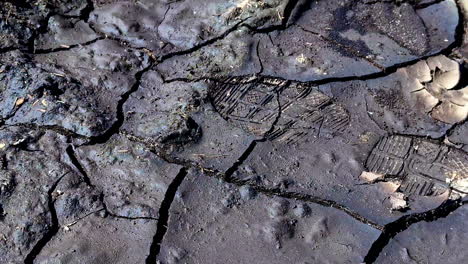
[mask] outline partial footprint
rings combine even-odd
[[[366,165],[367,169],[371,172],[397,177],[403,181],[398,190],[408,195],[413,194],[427,196],[435,196],[443,193],[451,187],[458,191],[460,187],[460,183],[466,182],[468,178],[468,154],[460,150],[441,144],[429,140],[407,136],[394,135],[382,138],[373,149],[367,160]]]
[[[318,137],[322,131],[332,133],[342,132],[349,123],[349,114],[343,107],[335,103],[333,99],[319,91],[316,87],[274,79],[250,77],[251,78],[231,78],[221,82],[214,82],[210,84],[209,94],[213,104],[222,117],[256,135],[281,142],[291,143],[299,141],[308,135],[313,133]]]

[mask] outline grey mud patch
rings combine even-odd
[[[288,260],[297,262],[329,260],[358,262],[362,260],[368,246],[381,232],[359,222],[338,210],[309,203],[279,198],[271,198],[246,187],[238,187],[198,173],[191,173],[181,186],[171,208],[168,231],[165,235],[158,260],[164,263],[195,262],[199,258],[211,263],[219,261],[230,263],[237,254],[236,261],[244,263],[252,262],[259,263],[283,263]],[[202,210],[190,210],[197,207]],[[207,245],[200,248],[200,244]]]

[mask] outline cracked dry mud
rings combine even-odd
[[[299,0],[138,0],[9,0],[0,2],[0,263],[149,263],[465,263],[467,258],[468,130],[468,0],[321,0],[317,1]]]

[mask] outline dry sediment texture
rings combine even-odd
[[[463,240],[468,182],[468,51],[468,7],[465,0],[419,1],[328,0],[324,1],[288,0],[205,0],[187,1],[149,0],[11,1],[0,2],[0,263],[325,263],[462,262],[467,241]]]

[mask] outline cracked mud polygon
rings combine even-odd
[[[463,263],[467,262],[468,122],[468,0],[223,0],[75,0],[8,0],[0,2],[0,263],[64,264],[69,263],[160,263]]]

